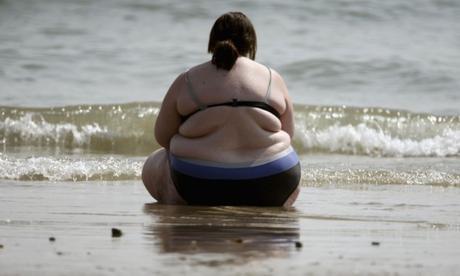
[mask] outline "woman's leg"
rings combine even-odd
[[[162,148],[152,153],[147,159],[144,165],[142,172],[142,179],[145,186],[147,190],[159,203],[168,204],[186,204],[184,200],[180,196],[177,191],[172,181],[170,174],[170,169],[169,165],[168,152],[163,148]]]

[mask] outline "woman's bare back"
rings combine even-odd
[[[284,129],[279,118],[267,111],[260,108],[220,106],[208,108],[195,114],[182,123],[177,134],[172,139],[170,145],[171,153],[178,156],[213,161],[235,163],[262,160],[284,150],[290,146],[291,139],[289,131]],[[231,71],[218,70],[209,62],[193,68],[187,73],[192,88],[187,85],[181,85],[177,95],[177,109],[180,114],[185,116],[194,112],[199,108],[188,90],[192,89],[199,101],[206,105],[227,102],[237,99],[241,101],[264,101],[268,91],[270,79],[270,74],[266,67],[246,58],[239,58]],[[285,86],[278,74],[274,73],[272,78],[271,89],[268,100],[268,104],[281,114],[286,114],[287,104],[284,90]]]

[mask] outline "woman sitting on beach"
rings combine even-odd
[[[286,86],[281,76],[273,70],[254,61],[257,47],[255,30],[249,19],[242,12],[229,12],[218,18],[211,30],[208,51],[213,54],[212,60],[196,66],[178,76],[169,89],[163,101],[155,126],[155,138],[163,148],[156,151],[149,157],[144,165],[142,176],[145,187],[158,202],[169,204],[229,205],[291,206],[299,194],[300,167],[297,155],[291,146],[291,141],[294,131],[293,108]]]

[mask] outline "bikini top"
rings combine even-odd
[[[267,111],[279,118],[281,117],[280,113],[273,107],[267,103],[271,93],[271,87],[272,75],[271,71],[269,67],[267,67],[269,74],[269,81],[267,90],[266,95],[263,101],[241,101],[235,98],[230,101],[221,103],[211,104],[207,105],[202,103],[198,98],[189,79],[188,74],[188,70],[185,74],[185,79],[188,87],[188,91],[193,101],[199,108],[195,111],[194,111],[187,115],[181,116],[182,122],[184,122],[189,118],[195,114],[208,108],[216,107],[220,106],[241,107],[254,107],[262,109]]]

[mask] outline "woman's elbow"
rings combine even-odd
[[[155,138],[158,144],[163,147],[169,150],[170,138],[165,135],[163,135],[159,132],[155,131]]]

